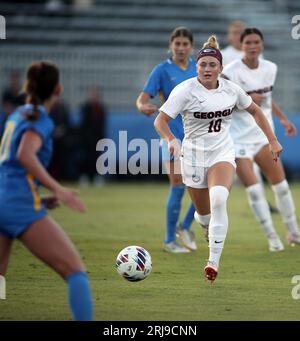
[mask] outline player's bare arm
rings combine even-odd
[[[71,208],[80,212],[85,212],[86,209],[83,203],[77,198],[77,194],[73,191],[62,186],[52,177],[42,165],[37,156],[37,153],[41,147],[42,143],[42,139],[38,134],[33,131],[28,131],[24,133],[17,154],[17,158],[20,162],[28,171],[33,177],[39,181],[42,185],[50,190],[54,193],[56,198]]]
[[[143,113],[147,116],[151,116],[153,114],[158,110],[157,106],[150,103],[149,104],[150,96],[149,94],[145,92],[141,92],[138,98],[137,97],[136,105],[138,110]]]
[[[169,127],[168,123],[171,119],[172,118],[163,112],[161,110],[160,112],[156,119],[155,120],[154,124],[155,128],[160,136],[165,140],[168,141],[168,148],[171,155],[178,156],[180,152],[180,147],[176,139],[176,138],[171,131]]]
[[[253,102],[252,102],[250,106],[246,109],[254,118],[257,124],[262,130],[266,136],[269,142],[271,152],[273,155],[274,160],[277,161],[277,160],[279,156],[282,151],[282,147],[278,141],[268,121],[263,112],[259,106]]]
[[[286,136],[290,137],[292,136],[296,136],[297,134],[297,130],[294,124],[288,120],[288,119],[282,111],[278,105],[275,101],[272,101],[272,113],[279,119],[280,123],[284,126],[285,130]]]

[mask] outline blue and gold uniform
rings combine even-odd
[[[162,63],[157,65],[152,71],[147,82],[144,87],[143,91],[149,94],[153,99],[158,93],[163,104],[167,100],[173,88],[182,82],[186,80],[197,76],[196,68],[196,64],[195,59],[189,58],[189,64],[186,70],[181,69],[179,66],[173,63],[171,57]],[[176,119],[170,121],[169,124],[171,130],[175,137],[182,141],[184,136],[183,125],[182,120],[179,114]]]
[[[186,70],[182,69],[169,58],[155,67],[152,71],[143,89],[143,92],[148,93],[153,99],[158,93],[163,104],[168,98],[172,90],[179,84],[186,80],[197,76],[196,63],[193,58],[189,58],[188,66]],[[178,221],[181,208],[181,202],[184,192],[184,185],[174,186],[171,185],[170,192],[167,203],[166,212],[166,224],[167,230],[165,244],[171,243],[176,240],[176,225]],[[184,137],[184,130],[181,115],[178,115],[176,118],[169,121],[169,127],[173,134],[178,140],[182,141]],[[180,229],[189,229],[194,218],[194,214],[195,210],[193,204],[191,203],[185,216],[180,226]],[[161,140],[162,161],[174,161],[174,157],[169,153],[167,140]]]
[[[186,70],[181,69],[180,67],[173,62],[171,58],[157,65],[152,71],[144,87],[143,91],[149,94],[151,98],[154,98],[158,93],[163,104],[166,101],[174,87],[186,80],[197,76],[196,67],[196,63],[193,58],[189,58],[189,62],[188,66]],[[183,140],[184,134],[183,125],[181,115],[179,115],[168,123],[171,130],[175,137],[181,141]],[[170,155],[168,151],[167,144],[165,141],[162,145],[162,154],[163,160],[170,160]]]
[[[42,204],[38,191],[39,183],[33,177],[21,164],[16,158],[20,142],[24,133],[29,130],[36,132],[42,138],[42,145],[37,154],[39,160],[46,169],[51,159],[52,151],[52,135],[54,128],[54,124],[43,106],[38,106],[39,114],[38,120],[32,121],[26,120],[26,112],[31,112],[32,108],[32,104],[27,104],[18,108],[14,113],[10,115],[6,123],[5,128],[0,147],[0,233],[12,238],[16,238],[27,228],[33,223],[47,215],[47,212]]]

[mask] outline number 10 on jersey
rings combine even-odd
[[[218,120],[213,120],[209,122],[208,134],[209,133],[215,132],[219,132],[221,131],[221,127],[222,119],[216,119]]]

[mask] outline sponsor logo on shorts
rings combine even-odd
[[[192,178],[193,182],[197,183],[200,182],[201,179],[199,175],[195,173],[192,175]]]

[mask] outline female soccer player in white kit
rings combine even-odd
[[[204,269],[205,276],[209,281],[214,281],[218,272],[218,267],[228,228],[228,220],[226,204],[236,167],[234,145],[229,132],[232,111],[235,106],[246,110],[252,115],[267,137],[274,159],[277,159],[282,149],[262,111],[240,87],[232,82],[218,77],[222,70],[222,56],[215,36],[211,36],[199,52],[197,58],[197,72],[198,76],[185,81],[174,88],[168,99],[162,106],[154,124],[156,129],[163,139],[167,140],[170,153],[174,155],[179,153],[180,149],[176,139],[169,127],[170,120],[176,118],[180,112],[183,118],[185,136],[182,145],[182,168],[183,180],[188,189],[189,193],[194,204],[200,221],[205,217],[209,223],[209,260]]]
[[[284,247],[278,235],[274,229],[269,207],[265,198],[262,185],[258,181],[253,170],[253,160],[257,163],[268,181],[271,185],[275,196],[276,205],[288,231],[287,239],[291,243],[300,243],[300,234],[297,223],[295,213],[295,207],[289,187],[281,161],[273,162],[268,149],[268,141],[253,119],[243,110],[238,110],[233,112],[232,118],[231,133],[235,145],[237,168],[237,173],[246,189],[248,200],[256,218],[260,223],[268,239],[270,251],[282,251]],[[296,128],[288,120],[278,107],[272,100],[272,90],[275,82],[277,70],[276,64],[264,59],[260,59],[259,56],[263,48],[263,35],[257,28],[246,28],[241,37],[242,47],[244,54],[243,59],[235,61],[225,67],[222,73],[226,77],[240,86],[252,97],[253,101],[261,107],[273,130],[274,126],[272,118],[272,111],[279,119],[282,125],[285,127],[287,136],[294,136],[296,133]]]

